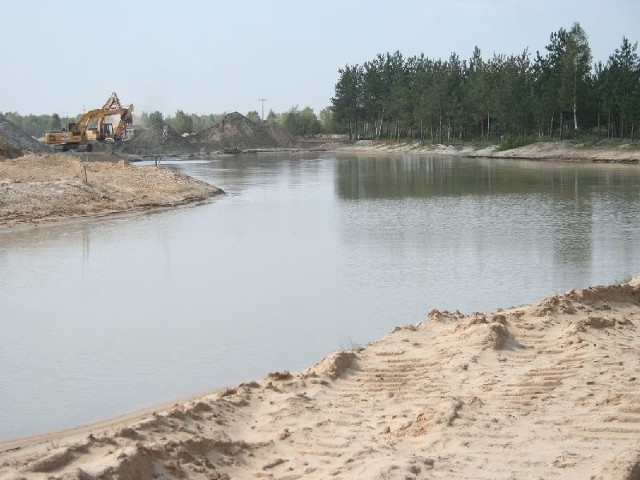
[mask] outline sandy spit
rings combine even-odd
[[[352,350],[335,352],[313,367],[297,373],[274,372],[261,380],[242,384],[157,411],[61,433],[0,444],[0,479],[143,479],[147,478],[238,479],[262,478],[293,479],[404,479],[592,479],[637,480],[640,470],[640,274],[629,283],[575,290],[549,297],[533,304],[484,313],[431,311],[424,323],[397,327],[380,340]]]
[[[214,186],[166,168],[132,166],[125,158],[116,155],[96,153],[77,156],[65,154],[29,155],[10,160],[0,160],[0,228],[30,225],[56,220],[99,216],[118,213],[147,211],[154,208],[175,206],[204,200],[224,192]]]

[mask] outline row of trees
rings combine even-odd
[[[7,112],[3,114],[4,118],[20,128],[32,137],[39,138],[43,136],[46,131],[60,131],[64,125],[65,125],[76,120],[70,117],[61,117],[55,113],[51,115],[32,115],[32,114],[23,116],[15,112]]]
[[[477,46],[468,62],[454,53],[446,60],[433,60],[422,55],[406,58],[399,52],[382,54],[362,65],[347,65],[339,71],[339,77],[332,100],[333,120],[337,129],[354,137],[398,138],[409,137],[423,141],[483,140],[490,141],[500,138],[551,137],[562,138],[588,132],[598,136],[633,138],[634,126],[640,121],[640,64],[636,44],[631,44],[626,37],[605,64],[598,61],[594,66],[587,34],[576,22],[569,31],[563,28],[552,34],[544,54],[538,52],[533,60],[527,49],[518,55],[494,55],[488,60],[483,58]]]
[[[177,110],[175,116],[168,116],[165,118],[161,112],[157,111],[151,113],[143,112],[136,123],[140,123],[145,127],[150,127],[156,125],[161,125],[165,122],[174,128],[179,134],[188,133],[192,133],[204,130],[210,127],[215,123],[221,121],[225,114],[208,114],[202,115],[185,113],[183,110]]]
[[[265,121],[277,123],[286,130],[295,135],[306,136],[332,131],[332,110],[328,107],[321,111],[318,117],[310,107],[300,108],[296,106],[283,113],[276,113],[271,109]],[[140,116],[135,118],[135,123],[147,128],[153,126],[161,126],[166,123],[176,130],[179,134],[199,132],[206,129],[223,119],[226,113],[200,115],[177,110],[175,115],[166,117],[159,111],[148,113],[143,111]],[[71,117],[62,118],[56,113],[49,115],[29,115],[23,116],[15,112],[8,112],[3,114],[5,118],[32,136],[37,138],[42,137],[47,131],[59,131],[65,125],[78,119]],[[246,117],[255,122],[262,121],[258,112],[254,110],[247,113]]]
[[[264,121],[276,123],[294,135],[304,136],[320,134],[331,129],[332,110],[328,107],[320,112],[320,117],[316,116],[312,108],[307,106],[301,109],[297,106],[284,113],[276,113],[271,109]],[[146,127],[167,123],[180,134],[192,133],[204,130],[223,119],[225,113],[219,114],[200,115],[177,110],[174,116],[163,117],[162,113],[157,111],[149,114],[144,111],[139,119],[142,125]],[[247,118],[255,122],[261,122],[262,120],[258,112],[254,110],[246,114]]]

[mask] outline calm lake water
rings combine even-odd
[[[361,156],[327,154],[235,156],[204,162],[163,162],[165,168],[175,168],[224,188],[228,195],[211,203],[139,216],[109,218],[0,234],[0,440],[86,423],[263,376],[270,371],[308,367],[333,350],[378,339],[396,325],[423,321],[430,309],[488,310],[534,301],[552,293],[593,284],[618,281],[640,271],[640,166],[558,164],[420,156]]]

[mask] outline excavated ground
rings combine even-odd
[[[192,143],[202,149],[210,151],[215,150],[232,151],[254,149],[270,149],[289,148],[296,143],[294,137],[275,124],[263,122],[253,122],[239,113],[235,112],[225,116],[222,121],[215,124],[211,127],[191,137]]]
[[[16,158],[28,152],[43,152],[47,151],[46,147],[0,115],[0,158]]]
[[[127,154],[146,155],[177,154],[205,154],[223,152],[231,152],[235,153],[262,150],[278,150],[294,148],[298,147],[298,140],[275,123],[263,122],[254,122],[239,113],[235,112],[227,115],[220,121],[205,130],[184,138],[168,125],[156,126],[137,132],[134,138],[123,145],[122,152]]]
[[[30,155],[10,160],[0,160],[0,228],[16,226],[66,218],[75,218],[145,210],[160,207],[165,207],[200,201],[224,193],[217,187],[171,170],[152,166],[132,166],[125,158],[112,154],[95,153],[78,156],[68,154]]]

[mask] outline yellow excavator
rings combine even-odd
[[[45,133],[44,140],[45,144],[58,147],[64,151],[75,149],[86,151],[93,151],[93,142],[117,142],[127,139],[131,134],[133,104],[124,109],[117,95],[114,91],[102,108],[90,110],[83,114],[77,122],[70,123],[60,131],[50,132]]]

